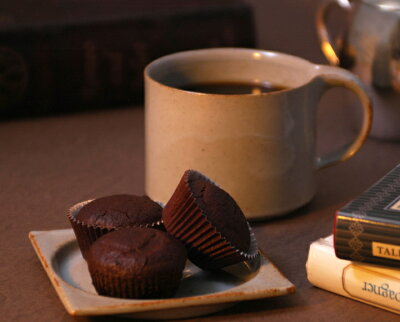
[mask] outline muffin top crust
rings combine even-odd
[[[86,225],[112,229],[128,226],[132,226],[149,225],[161,221],[162,207],[147,196],[139,196],[124,194],[119,195],[112,195],[96,199],[83,206],[78,213],[76,219]]]
[[[233,198],[226,192],[200,173],[193,170],[187,170],[185,174],[187,182],[190,188],[193,197],[196,203],[208,220],[216,229],[224,237],[234,246],[244,252],[247,252],[250,246],[250,234],[247,221],[242,211]]]
[[[133,273],[138,277],[148,274],[162,274],[167,271],[176,267],[179,270],[183,269],[186,261],[186,250],[182,243],[167,233],[156,229],[141,227],[128,227],[108,233],[95,241],[89,250],[88,255],[88,264],[90,269],[105,270],[110,270],[119,276],[130,275]]]

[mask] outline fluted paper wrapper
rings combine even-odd
[[[172,297],[178,289],[182,276],[182,269],[146,277],[139,278],[133,273],[129,276],[115,276],[112,271],[106,272],[103,270],[94,270],[89,266],[90,273],[92,278],[92,282],[98,294],[108,296],[123,298],[141,299],[152,298],[163,298]]]
[[[93,199],[78,203],[71,207],[68,212],[67,216],[70,222],[74,232],[80,249],[83,257],[85,260],[87,257],[87,252],[90,247],[94,241],[103,235],[112,231],[116,229],[112,228],[108,228],[88,225],[76,219],[77,215],[82,207],[94,200]],[[155,228],[162,229],[162,220],[150,224],[144,225],[138,225],[138,226],[150,228]]]
[[[166,230],[176,238],[180,240],[186,245],[188,252],[188,258],[196,265],[205,270],[212,270],[221,268],[244,261],[250,261],[255,259],[259,254],[255,236],[249,225],[250,239],[251,241],[249,250],[246,253],[240,250],[223,236],[217,230],[198,206],[190,190],[186,174],[181,180],[175,192],[163,210],[163,220]],[[214,184],[210,179],[198,173],[204,179],[210,181]]]

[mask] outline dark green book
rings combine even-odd
[[[255,43],[252,8],[240,0],[153,0],[149,1],[135,0],[19,0],[0,2],[0,119],[13,117],[63,113],[84,110],[136,104],[143,102],[143,68],[151,61],[161,56],[178,51],[212,47],[254,47]]]
[[[344,259],[396,267],[400,267],[400,164],[357,198],[349,203],[337,212],[335,221],[334,232],[334,246],[337,257]]]

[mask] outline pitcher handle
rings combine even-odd
[[[350,72],[344,69],[336,67],[320,65],[315,65],[318,73],[317,79],[321,85],[320,86],[320,94],[321,96],[328,90],[334,87],[344,87],[354,92],[360,101],[363,113],[361,128],[352,143],[343,146],[337,150],[317,158],[316,163],[317,170],[346,160],[352,157],[361,147],[368,136],[371,128],[373,112],[372,111],[372,102],[363,83],[359,79],[359,78]]]
[[[327,18],[330,12],[333,7],[338,7],[348,12],[353,8],[349,0],[329,0],[322,5],[317,9],[316,16],[316,25],[317,33],[319,37],[321,50],[328,61],[331,65],[335,66],[339,66],[340,63],[339,54],[335,51],[326,23]]]

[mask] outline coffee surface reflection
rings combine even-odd
[[[271,83],[233,82],[208,82],[204,83],[199,83],[186,85],[181,87],[181,89],[188,91],[211,94],[223,94],[227,95],[242,94],[257,94],[266,93],[288,89],[288,87],[276,85]]]

